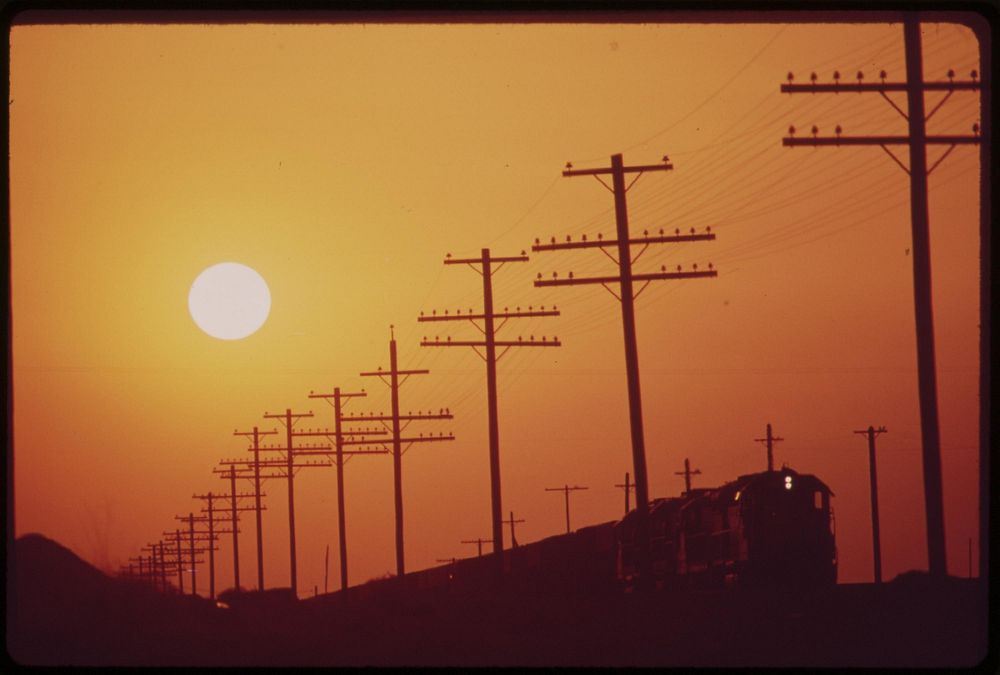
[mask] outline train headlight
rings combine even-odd
[[[792,488],[792,477],[790,476],[786,476],[785,479],[785,484],[784,486],[786,490],[791,490]]]

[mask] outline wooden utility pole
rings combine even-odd
[[[769,422],[766,426],[766,434],[765,438],[758,438],[753,440],[756,442],[765,443],[767,450],[767,472],[773,472],[773,443],[785,440],[780,437],[776,437],[772,435],[772,427]]]
[[[264,573],[262,531],[261,482],[262,478],[260,472],[260,439],[264,436],[277,434],[276,430],[261,431],[255,425],[251,432],[242,432],[234,429],[234,435],[241,436],[251,439],[253,444],[250,449],[253,453],[253,480],[255,500],[257,569],[258,585],[258,590],[264,590]]]
[[[858,71],[857,84],[841,84],[839,73],[834,73],[834,84],[817,84],[815,73],[811,75],[812,84],[792,84],[792,74],[780,90],[785,93],[802,93],[877,92],[907,120],[909,133],[904,136],[841,136],[841,127],[837,126],[833,137],[819,137],[817,127],[812,127],[812,137],[794,138],[794,126],[782,141],[784,146],[879,146],[909,175],[919,402],[922,440],[922,459],[929,569],[931,576],[941,578],[947,575],[935,358],[929,240],[928,176],[957,145],[976,145],[981,142],[978,123],[973,126],[973,135],[927,135],[926,123],[953,93],[959,91],[978,91],[982,88],[974,70],[969,81],[954,81],[954,71],[948,71],[948,81],[928,82],[923,81],[922,51],[919,12],[902,12],[902,20],[906,65],[906,82],[885,82],[885,71],[880,72],[881,83],[863,83],[863,74]],[[925,113],[924,93],[933,91],[947,92],[930,113]],[[949,148],[928,169],[926,148],[931,145],[945,145]],[[909,168],[889,150],[889,145],[903,145],[909,148]],[[906,92],[907,113],[887,96],[887,92]]]
[[[635,489],[635,485],[630,483],[630,476],[629,472],[625,472],[625,480],[624,484],[615,484],[615,487],[622,488],[625,494],[625,515],[627,516],[630,510],[630,492]]]
[[[228,479],[230,484],[230,505],[228,509],[230,517],[231,532],[233,536],[233,554],[234,588],[238,593],[241,588],[240,579],[238,526],[239,520],[239,512],[254,510],[267,509],[260,506],[259,493],[237,493],[236,478],[245,478],[245,475],[240,475],[241,464],[244,471],[249,469],[244,460],[220,460],[220,465],[226,468],[216,468],[212,471],[222,478]],[[257,496],[257,507],[242,506],[238,503],[240,499],[248,498],[253,496]],[[264,590],[262,586],[257,590]],[[262,574],[259,567],[258,572]]]
[[[868,441],[869,458],[872,531],[873,546],[874,580],[876,584],[882,584],[882,570],[880,544],[880,537],[877,486],[877,478],[875,448],[875,439],[878,434],[888,432],[883,425],[876,429],[870,425],[867,430],[855,431],[853,433],[865,435]]]
[[[467,544],[477,544],[478,548],[478,557],[482,557],[482,543],[491,543],[491,540],[478,538],[475,540],[462,540],[461,544],[462,543]]]
[[[293,597],[297,597],[297,575],[296,550],[294,500],[294,477],[296,468],[307,467],[330,466],[328,462],[307,462],[300,464],[294,464],[294,458],[298,449],[306,449],[329,448],[325,446],[306,446],[299,448],[294,446],[293,439],[297,434],[293,429],[295,424],[301,419],[314,416],[312,412],[302,413],[293,413],[291,409],[286,409],[283,414],[272,414],[265,412],[263,417],[267,419],[274,419],[279,420],[286,430],[286,444],[282,446],[271,447],[266,449],[280,451],[285,453],[285,477],[287,478],[288,494],[289,532],[290,562],[290,583]]]
[[[216,549],[215,545],[218,539],[218,535],[229,533],[232,531],[216,526],[215,515],[217,510],[215,507],[215,500],[221,498],[221,495],[217,495],[211,492],[202,495],[194,494],[193,498],[202,500],[207,503],[207,507],[202,508],[202,512],[208,514],[200,517],[194,517],[196,521],[207,523],[207,532],[202,532],[207,535],[207,539],[210,543],[208,548],[209,558],[209,569],[210,599],[215,599],[215,576],[214,553]]]
[[[683,475],[685,479],[685,494],[690,493],[691,491],[691,475],[700,475],[701,473],[700,469],[691,470],[688,457],[684,459],[684,471],[674,472],[675,475]]]
[[[345,417],[343,411],[351,399],[366,396],[364,391],[353,393],[342,392],[339,387],[335,387],[332,394],[316,394],[310,390],[309,397],[323,399],[332,405],[334,412],[334,428],[332,432],[328,430],[303,432],[301,435],[323,436],[334,442],[335,449],[334,462],[336,469],[338,515],[338,532],[340,555],[340,570],[341,590],[348,589],[348,576],[344,476],[344,463],[354,455],[369,454],[388,454],[388,449],[371,450],[360,447],[353,450],[344,450],[348,446],[365,446],[371,444],[365,440],[365,436],[376,436],[387,433],[386,430],[370,429],[347,431],[342,427],[345,421],[355,421],[361,418]]]
[[[717,273],[710,268],[699,272],[695,264],[690,271],[667,272],[663,266],[660,273],[637,274],[632,271],[632,266],[650,244],[713,240],[716,236],[707,230],[704,234],[681,235],[677,229],[674,236],[650,236],[646,230],[642,237],[632,237],[629,231],[626,192],[644,172],[665,171],[673,168],[665,155],[662,164],[624,167],[621,153],[611,156],[611,166],[597,169],[574,170],[568,162],[562,176],[592,176],[614,194],[617,239],[605,241],[599,235],[597,240],[572,242],[568,236],[566,243],[556,243],[554,236],[549,244],[542,244],[536,239],[532,252],[582,248],[598,248],[619,266],[618,274],[613,276],[574,279],[570,271],[567,278],[559,279],[555,272],[551,280],[536,279],[535,287],[589,284],[600,284],[621,302],[634,476],[636,485],[636,499],[639,585],[644,589],[651,588],[651,577],[648,520],[648,486],[641,402],[634,301],[650,282],[656,280],[714,277]],[[601,175],[610,175],[612,180],[610,187],[600,179]],[[625,186],[625,175],[637,174],[629,185]],[[633,290],[633,282],[646,282],[637,292]],[[634,257],[630,248],[640,244],[642,248]],[[617,259],[608,252],[608,248],[617,249]],[[609,284],[618,286],[617,294]]]
[[[399,402],[399,389],[410,376],[420,374],[428,374],[430,370],[399,370],[397,360],[396,342],[394,338],[393,326],[390,326],[390,341],[389,345],[390,367],[389,371],[383,371],[380,367],[377,371],[360,373],[361,376],[370,376],[379,377],[391,390],[391,416],[370,414],[362,419],[369,421],[379,421],[390,429],[392,436],[392,450],[394,466],[395,536],[397,576],[405,574],[404,552],[401,456],[403,452],[402,444],[406,443],[408,448],[415,442],[446,441],[454,440],[453,434],[433,436],[403,437],[401,422],[409,423],[416,420],[453,419],[448,409],[442,409],[436,414],[419,412],[415,415],[411,413],[401,416]],[[391,422],[390,428],[385,422]]]
[[[571,531],[570,526],[569,492],[579,490],[587,490],[589,487],[571,486],[565,485],[564,487],[558,488],[545,488],[545,491],[564,492],[565,496],[565,505],[566,527],[567,534]]]
[[[486,363],[490,478],[491,482],[491,516],[494,554],[503,551],[503,529],[501,495],[498,409],[496,363],[511,347],[560,347],[558,339],[535,341],[533,335],[529,341],[498,341],[496,335],[497,331],[511,318],[558,316],[559,312],[555,307],[546,311],[543,306],[537,312],[531,307],[523,313],[519,307],[512,313],[506,306],[502,312],[494,312],[492,277],[505,263],[524,262],[529,260],[522,250],[521,256],[497,257],[492,256],[489,248],[482,248],[480,258],[454,259],[448,253],[444,265],[466,264],[482,276],[483,284],[483,313],[477,314],[470,309],[465,315],[459,309],[452,316],[446,311],[440,314],[435,311],[429,316],[421,312],[418,322],[459,321],[470,321],[483,335],[483,341],[454,341],[449,337],[443,342],[437,337],[432,341],[425,336],[420,346],[439,347],[471,347]],[[498,347],[503,348],[499,355],[496,351]]]
[[[518,546],[517,541],[515,535],[515,523],[522,523],[526,521],[522,519],[515,520],[513,512],[511,510],[509,519],[502,522],[505,524],[510,524],[511,542],[511,548],[515,548]]]

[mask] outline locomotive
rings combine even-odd
[[[826,586],[837,583],[837,558],[831,489],[816,477],[784,467],[777,470],[744,475],[719,487],[692,489],[678,497],[658,498],[649,502],[649,530],[652,576],[656,589],[783,586],[787,587]],[[532,594],[626,592],[633,590],[637,577],[637,513],[633,509],[621,520],[601,523],[503,551],[500,559],[493,555],[459,560],[445,565],[369,582],[350,590],[356,598],[376,597],[385,592],[416,591],[451,592],[491,587],[501,574],[505,590]]]

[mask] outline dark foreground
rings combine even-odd
[[[696,592],[647,596],[520,596],[509,593],[399,595],[363,602],[331,596],[296,602],[254,594],[248,606],[223,609],[204,599],[161,595],[146,588],[106,577],[51,541],[35,535],[17,540],[16,597],[8,597],[7,657],[23,665],[330,666],[372,665],[379,666],[698,666],[971,667],[986,658],[984,591],[977,583],[956,578],[934,585],[918,574],[877,587],[870,585],[842,585],[825,591],[799,594],[756,591]]]

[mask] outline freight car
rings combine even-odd
[[[691,490],[678,497],[655,499],[648,504],[652,577],[656,588],[722,588],[734,586],[812,586],[836,584],[837,564],[831,491],[819,478],[784,467],[780,470],[744,475],[717,488]],[[636,511],[632,511],[619,521],[611,521],[505,550],[499,561],[494,555],[457,560],[453,563],[364,584],[351,590],[357,599],[399,592],[459,593],[492,586],[502,574],[505,590],[532,594],[629,591],[635,586],[637,567]]]

